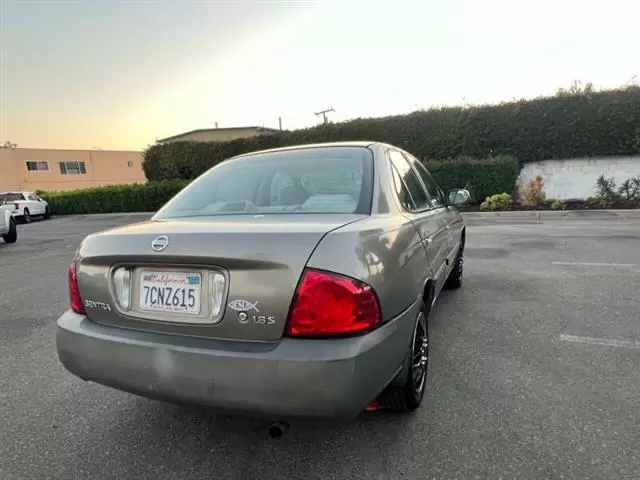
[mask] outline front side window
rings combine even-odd
[[[373,155],[369,149],[362,147],[313,147],[254,154],[225,161],[200,176],[159,211],[155,218],[178,218],[183,217],[252,214],[341,213],[370,213],[373,178]]]

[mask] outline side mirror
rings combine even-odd
[[[464,189],[454,189],[449,192],[448,196],[449,204],[452,205],[461,205],[466,203],[470,200],[471,196],[468,190]]]

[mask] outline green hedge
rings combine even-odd
[[[451,189],[458,188],[467,188],[472,196],[472,203],[478,203],[484,200],[487,196],[502,192],[513,193],[516,187],[516,181],[520,170],[518,161],[512,157],[503,155],[485,159],[476,159],[469,157],[461,157],[444,161],[428,160],[424,163],[442,189],[446,192]]]
[[[48,202],[53,215],[63,215],[104,213],[155,212],[189,183],[185,179],[159,182],[149,182],[145,184],[117,185],[62,192],[41,192],[41,196]],[[513,192],[518,172],[518,162],[510,156],[497,156],[486,160],[467,158],[460,158],[444,161],[430,161],[425,162],[437,181],[445,191],[450,189],[464,187],[468,188],[477,202],[491,194],[504,191]]]
[[[117,185],[61,192],[43,192],[41,196],[48,202],[53,215],[87,214],[96,213],[145,212],[155,212],[183,188],[189,182],[182,180],[151,182],[143,184]]]
[[[439,159],[465,156],[479,158],[487,158],[502,154],[510,155],[522,162],[580,157],[636,154],[640,152],[640,87],[629,87],[621,89],[509,102],[498,105],[438,108],[404,115],[356,120],[293,131],[286,131],[250,138],[217,143],[179,142],[152,146],[145,151],[143,167],[148,180],[192,179],[212,166],[234,155],[267,148],[332,141],[365,140],[382,141],[404,148],[421,159],[435,158]]]

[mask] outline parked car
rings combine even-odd
[[[4,204],[0,198],[0,235],[5,243],[15,243],[17,240],[17,229],[16,222],[11,213],[12,207]]]
[[[456,288],[461,286],[466,229],[455,205],[469,200],[469,191],[455,190],[446,195],[418,159],[395,146],[367,141],[291,147],[240,155],[215,166],[187,186],[154,215],[151,220],[90,235],[82,243],[68,272],[71,309],[57,321],[57,350],[61,364],[78,377],[146,397],[236,411],[283,420],[295,417],[354,417],[374,401],[396,411],[415,411],[424,397],[428,361],[428,320],[432,305],[443,287]]]
[[[11,212],[14,217],[21,220],[26,223],[30,223],[33,216],[39,216],[45,219],[50,218],[50,211],[48,203],[39,196],[32,192],[22,191],[17,192],[4,192],[0,193],[0,202],[4,202],[7,205],[12,206]]]

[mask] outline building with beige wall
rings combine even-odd
[[[37,190],[50,191],[60,191],[119,184],[144,183],[146,179],[142,167],[142,151],[73,150],[15,148],[0,148],[0,191],[20,190],[33,191]]]
[[[168,143],[182,141],[215,142],[221,142],[233,140],[241,138],[247,138],[270,133],[279,132],[280,130],[264,127],[249,126],[249,127],[215,128],[194,130],[166,138],[157,140],[157,143]]]

